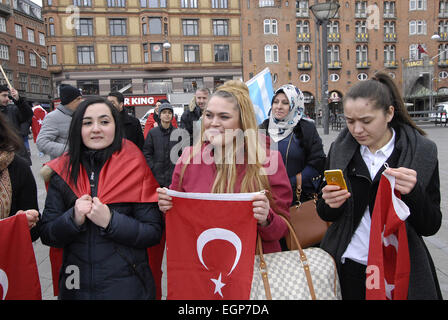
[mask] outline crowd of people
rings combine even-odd
[[[161,290],[166,292],[166,259],[155,269],[148,259],[147,248],[161,243],[164,231],[164,216],[174,203],[164,187],[177,191],[207,193],[239,193],[265,191],[253,197],[253,212],[264,253],[286,251],[283,241],[289,230],[281,216],[289,218],[289,208],[298,201],[306,201],[314,194],[318,194],[317,210],[320,217],[331,224],[320,246],[334,258],[338,271],[343,299],[365,299],[367,258],[369,253],[369,236],[376,195],[383,170],[396,179],[395,190],[411,211],[406,223],[410,261],[408,299],[442,299],[433,261],[421,237],[436,234],[441,224],[440,194],[437,147],[411,119],[396,86],[389,76],[379,73],[374,78],[354,85],[344,97],[343,108],[346,124],[326,155],[314,122],[305,117],[304,96],[300,89],[290,84],[280,86],[273,95],[269,117],[258,126],[247,86],[238,80],[227,81],[212,93],[206,88],[198,89],[191,103],[182,116],[179,129],[174,117],[173,106],[166,100],[158,102],[143,132],[139,122],[123,110],[124,95],[112,91],[106,99],[99,97],[83,99],[78,89],[68,85],[61,86],[61,104],[46,116],[36,142],[38,150],[52,158],[40,171],[48,185],[45,206],[40,214],[37,202],[36,183],[28,163],[19,126],[32,118],[31,106],[12,88],[0,87],[0,156],[1,184],[0,219],[17,214],[26,214],[33,242],[40,237],[44,245],[64,249],[59,281],[59,299],[154,299],[162,276]],[[68,264],[80,266],[80,290],[66,290],[65,285],[66,275],[63,271]],[[348,189],[328,184],[322,177],[325,169],[342,169]],[[295,192],[298,174],[302,175],[302,192],[298,200]],[[211,150],[213,161],[198,161],[207,150]],[[237,136],[242,132],[258,132],[254,135]],[[276,170],[268,171],[274,161]]]

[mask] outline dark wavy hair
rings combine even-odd
[[[389,125],[392,127],[396,127],[405,124],[410,126],[423,135],[427,135],[424,131],[416,125],[409,115],[405,107],[404,102],[399,92],[398,88],[390,76],[384,73],[379,72],[370,80],[362,81],[350,88],[344,98],[344,102],[348,99],[356,100],[358,98],[363,98],[375,102],[375,109],[381,109],[386,113],[390,106],[394,106],[394,115]]]
[[[21,137],[18,136],[16,132],[13,128],[9,123],[6,117],[0,111],[0,151],[14,152],[22,148],[23,144]]]
[[[101,97],[92,97],[81,102],[73,114],[69,131],[68,142],[69,169],[70,177],[75,184],[79,175],[80,165],[82,161],[82,157],[83,153],[89,150],[83,143],[81,134],[83,119],[87,108],[93,104],[98,104],[98,103],[107,105],[111,113],[115,123],[115,135],[112,144],[106,148],[102,150],[101,155],[103,163],[112,156],[114,152],[121,150],[122,144],[122,140],[124,137],[119,112],[109,101]]]

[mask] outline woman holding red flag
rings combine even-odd
[[[59,277],[59,299],[153,299],[155,295],[154,280],[148,263],[147,248],[159,242],[162,231],[162,219],[156,203],[157,197],[155,190],[158,185],[146,163],[142,153],[136,146],[123,138],[117,110],[107,101],[102,98],[92,98],[81,103],[73,116],[68,138],[69,152],[46,164],[56,173],[51,174],[42,222],[41,237],[44,244],[54,247],[63,248],[63,259]]]

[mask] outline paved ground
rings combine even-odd
[[[424,239],[430,251],[436,266],[444,300],[448,300],[448,199],[447,195],[448,189],[448,128],[444,127],[434,127],[434,125],[422,125],[422,128],[427,131],[429,138],[437,143],[439,155],[439,164],[442,202],[441,203],[443,218],[442,225],[439,232],[435,235]],[[53,296],[50,264],[48,255],[49,249],[38,240],[34,244],[34,248],[38,265],[42,289],[42,293],[43,299],[48,300],[57,299]],[[33,170],[38,186],[39,208],[43,211],[46,194],[44,184],[39,175],[39,171],[43,163],[49,160],[47,156],[39,157],[34,143],[30,139],[31,150],[33,158]],[[320,127],[319,130],[324,144],[325,152],[327,152],[331,143],[339,132],[330,130],[330,135],[323,135],[323,131]]]

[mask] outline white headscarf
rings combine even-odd
[[[269,134],[274,141],[277,142],[281,140],[290,135],[294,128],[300,120],[304,112],[304,96],[300,89],[291,84],[287,84],[282,86],[275,91],[274,96],[272,100],[271,105],[275,98],[277,94],[284,93],[288,99],[290,104],[289,113],[283,120],[279,120],[274,117],[271,107],[269,122],[269,128],[268,130]]]

